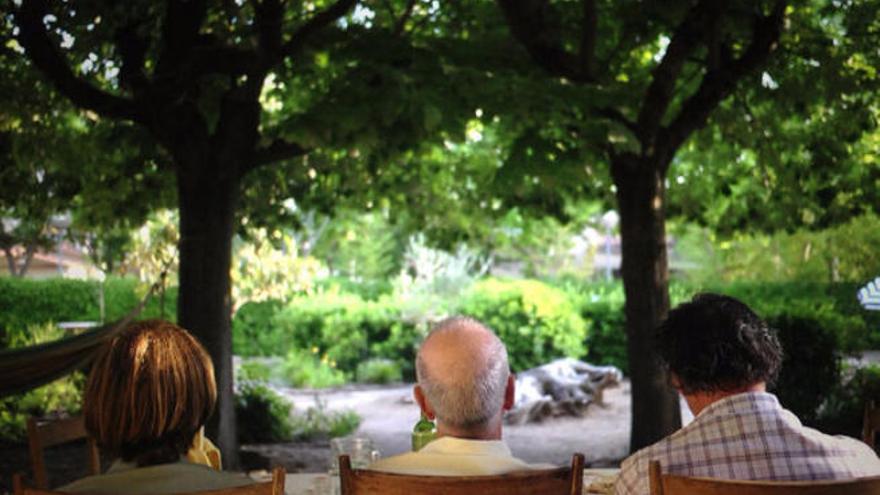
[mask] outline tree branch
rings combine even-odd
[[[254,3],[255,15],[255,19],[258,32],[259,46],[267,60],[276,58],[281,49],[282,39],[282,25],[283,11],[281,2],[278,0],[265,0],[261,2]]]
[[[734,90],[739,80],[765,63],[778,44],[782,32],[787,1],[779,0],[775,4],[771,13],[767,16],[759,16],[755,19],[751,43],[740,57],[718,68],[707,72],[696,92],[685,101],[679,114],[670,124],[665,132],[664,140],[672,151],[676,149],[696,130],[704,125],[713,109]]]
[[[295,158],[307,154],[310,150],[299,145],[282,139],[277,139],[268,146],[264,148],[260,148],[255,151],[250,167],[246,167],[245,173],[260,166],[287,159]]]
[[[243,49],[236,47],[217,45],[205,45],[193,49],[192,64],[193,70],[198,74],[222,74],[234,76],[247,74],[258,68],[260,60],[256,51],[248,49]]]
[[[651,83],[646,91],[637,121],[638,137],[642,144],[644,153],[653,154],[654,145],[661,122],[673,98],[677,80],[684,65],[690,55],[700,44],[706,33],[706,27],[715,24],[711,21],[721,13],[720,7],[715,0],[703,0],[691,9],[673,34],[662,60],[653,70]]]
[[[547,19],[550,8],[544,0],[497,0],[513,36],[524,47],[535,62],[546,71],[553,75],[564,77],[574,82],[592,82],[590,75],[581,72],[581,61],[562,47],[558,35],[550,26]]]
[[[580,65],[580,72],[590,78],[594,78],[596,41],[598,24],[598,14],[595,0],[582,0],[583,6],[583,12],[581,30],[581,42],[579,55]]]
[[[610,107],[603,107],[596,110],[598,115],[614,121],[622,125],[635,135],[638,135],[638,128],[635,123],[623,115],[618,109]]]
[[[156,74],[170,75],[175,73],[181,65],[189,58],[191,51],[198,43],[200,28],[204,20],[207,8],[205,0],[167,0],[167,7],[162,29],[162,43],[156,67]]]
[[[21,7],[14,13],[15,21],[19,28],[18,41],[25,49],[27,55],[38,69],[53,83],[58,90],[76,105],[96,112],[107,117],[139,121],[142,117],[142,113],[134,100],[113,95],[97,88],[88,82],[75,76],[67,61],[48,36],[43,20],[47,13],[47,0],[23,0]]]
[[[138,34],[138,23],[132,23],[120,28],[115,35],[115,44],[122,60],[119,77],[120,85],[125,88],[130,88],[135,92],[143,91],[148,85],[148,81],[143,71],[149,43]]]
[[[311,36],[325,27],[331,24],[343,16],[358,3],[358,0],[337,0],[333,5],[313,16],[296,30],[291,37],[283,46],[280,53],[281,57],[291,56],[299,52]]]
[[[397,21],[393,32],[395,36],[399,36],[403,33],[407,21],[411,16],[415,6],[417,0],[409,0],[409,1],[404,12],[401,16]]]

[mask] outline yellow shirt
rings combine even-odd
[[[441,437],[428,444],[419,451],[407,453],[379,460],[370,465],[367,469],[400,474],[447,476],[473,476],[502,474],[517,471],[536,469],[552,469],[557,466],[546,464],[529,464],[513,456],[505,443],[499,440],[473,440],[450,437]]]

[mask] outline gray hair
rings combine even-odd
[[[491,337],[484,359],[475,361],[473,367],[466,376],[447,376],[444,381],[430,374],[420,352],[417,356],[416,363],[417,378],[426,398],[433,408],[436,416],[443,423],[456,428],[468,430],[475,430],[485,426],[502,409],[508,378],[510,374],[507,351],[504,345],[491,329],[473,318],[457,316],[439,322],[426,339],[426,342],[434,335],[462,328],[479,328],[489,333]]]

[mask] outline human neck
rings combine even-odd
[[[463,439],[478,440],[500,440],[502,437],[501,421],[491,423],[487,426],[471,430],[457,429],[444,424],[438,421],[437,428],[437,438],[446,436]]]
[[[696,416],[700,414],[706,407],[718,401],[737,394],[753,392],[766,392],[766,382],[759,382],[754,384],[729,390],[706,392],[696,392],[683,395],[692,413]]]

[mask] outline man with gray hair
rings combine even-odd
[[[512,407],[514,402],[515,380],[509,369],[507,351],[500,339],[487,327],[475,319],[460,316],[446,319],[438,324],[423,342],[416,359],[417,383],[414,388],[414,396],[423,413],[431,419],[436,419],[438,438],[420,450],[380,460],[369,467],[374,470],[406,474],[461,476],[466,475],[490,475],[528,469],[544,469],[552,467],[548,465],[531,465],[514,457],[507,446],[501,439],[504,412]]]

